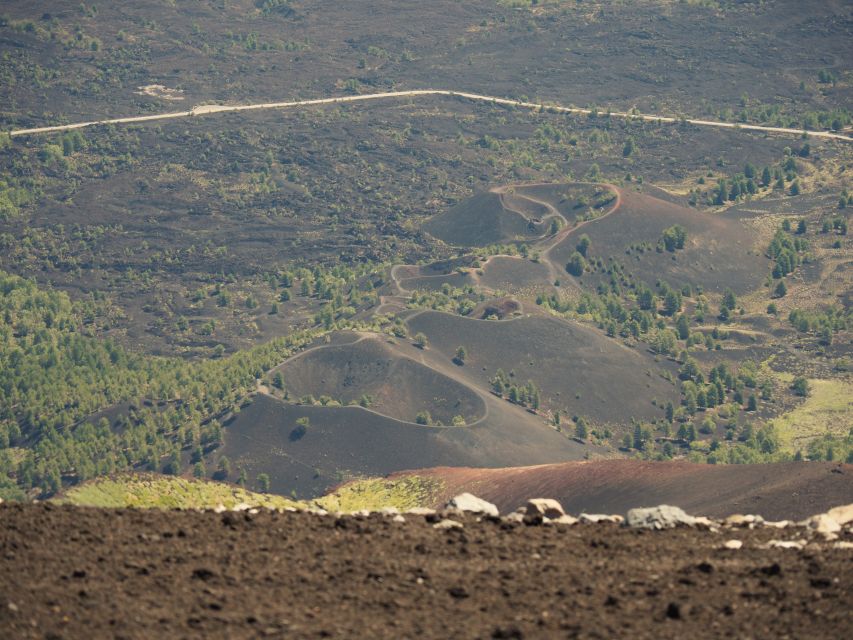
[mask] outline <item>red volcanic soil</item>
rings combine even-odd
[[[470,492],[497,505],[502,512],[512,511],[533,497],[554,497],[571,513],[623,513],[633,507],[666,504],[678,506],[690,513],[717,517],[740,513],[755,513],[772,520],[787,519],[798,520],[841,504],[853,503],[853,464],[802,462],[747,465],[712,465],[681,462],[653,462],[629,460],[601,460],[499,469],[451,468],[447,467],[408,472],[391,476],[410,475],[441,479],[445,484],[444,491],[435,497],[437,505],[462,492]]]
[[[722,535],[694,529],[645,532],[605,524],[570,527],[512,525],[500,521],[454,516],[465,528],[439,531],[425,518],[408,515],[402,524],[387,517],[316,516],[304,513],[215,513],[86,509],[45,505],[2,505],[0,513],[0,638],[545,638],[702,638],[706,637],[803,638],[840,638],[848,636],[853,603],[853,553],[815,539],[805,551],[763,548],[770,539],[799,537],[803,530],[731,529]],[[737,552],[721,548],[731,537],[744,543]]]

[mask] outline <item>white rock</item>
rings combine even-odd
[[[783,529],[793,525],[794,523],[789,520],[783,520],[779,521],[764,521],[763,526],[772,528]]]
[[[701,516],[694,517],[694,522],[695,526],[700,527],[704,527],[714,532],[719,532],[719,524],[718,522],[707,517]]]
[[[384,507],[379,511],[382,515],[389,516],[399,515],[399,509],[392,507]]]
[[[356,517],[366,517],[370,516],[371,512],[370,510],[366,509],[359,509],[361,510],[352,511],[349,515]]]
[[[833,548],[840,549],[853,549],[853,542],[847,541],[838,541],[833,544]]]
[[[447,503],[446,508],[451,509],[456,509],[460,511],[487,515],[488,516],[499,517],[499,512],[496,506],[469,493],[463,493],[454,497]]]
[[[407,515],[420,516],[429,516],[433,515],[437,512],[433,509],[422,507],[416,507],[409,509],[405,512]]]
[[[737,550],[742,548],[743,544],[742,540],[732,539],[725,542],[723,546],[727,549],[733,550]]]
[[[445,530],[463,528],[463,524],[459,522],[452,520],[448,519],[444,519],[439,522],[432,525],[434,529]]]
[[[225,506],[221,504],[219,504],[212,510],[216,513],[222,513],[227,510]]]
[[[739,527],[747,527],[752,528],[756,525],[761,525],[764,521],[763,516],[750,514],[746,515],[739,514],[735,514],[728,517],[724,520],[724,524],[728,526]]]
[[[817,533],[828,537],[830,536],[834,536],[841,531],[841,525],[833,518],[827,514],[820,514],[813,516],[807,520],[807,526]]]
[[[554,520],[566,514],[561,504],[556,500],[547,498],[529,499],[526,505],[526,514],[530,516],[540,516]]]
[[[512,513],[502,518],[506,522],[510,522],[523,523],[524,519],[523,513],[517,511]]]
[[[405,517],[399,514],[397,514],[392,517],[392,521],[398,523],[405,523],[406,521]]]
[[[589,514],[583,513],[578,516],[581,523],[599,523],[604,522],[617,523],[622,523],[625,519],[620,515],[598,514]]]
[[[628,511],[626,523],[629,527],[661,530],[682,526],[696,526],[696,518],[689,515],[680,508],[668,505],[660,505],[656,507],[632,509]]]
[[[546,518],[543,520],[543,524],[548,525],[562,525],[571,526],[576,524],[580,521],[578,519],[570,515],[565,514],[557,518],[552,519],[550,518]]]
[[[826,514],[828,516],[840,525],[844,525],[853,522],[853,503],[847,505],[839,506],[829,510]]]
[[[238,512],[243,511],[247,511],[251,509],[252,505],[249,504],[244,502],[242,502],[233,506],[231,510],[234,511]]]
[[[796,549],[800,550],[804,548],[806,544],[806,540],[794,540],[790,541],[782,540],[770,540],[765,546],[768,548],[791,549]]]

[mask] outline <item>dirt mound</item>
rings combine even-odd
[[[659,198],[625,189],[621,191],[621,205],[610,214],[591,221],[573,231],[549,252],[550,258],[559,265],[565,265],[575,250],[580,235],[585,234],[591,239],[588,258],[602,257],[606,263],[611,256],[622,261],[627,273],[651,285],[662,279],[673,285],[702,285],[706,291],[721,292],[729,286],[738,294],[756,289],[768,274],[770,266],[761,249],[753,246],[754,233],[732,215],[702,213]],[[681,225],[686,231],[685,247],[674,252],[656,250],[666,228]],[[595,281],[597,276],[584,276]]]
[[[501,298],[486,301],[476,307],[470,315],[474,318],[485,319],[494,319],[501,320],[521,312],[522,308],[520,303],[516,300],[512,298]]]
[[[840,504],[853,503],[853,465],[813,462],[742,465],[715,465],[627,460],[602,460],[590,462],[575,462],[510,469],[461,469],[445,468],[411,472],[421,477],[442,480],[446,489],[436,497],[436,506],[462,491],[471,492],[497,505],[501,511],[511,511],[533,497],[550,496],[561,502],[568,512],[623,513],[632,507],[665,504],[677,505],[689,512],[713,516],[724,516],[736,513],[757,513],[770,520],[789,519],[797,520]]]
[[[530,379],[539,387],[543,406],[606,422],[627,422],[631,417],[644,418],[660,417],[661,410],[650,403],[652,399],[677,402],[675,386],[652,372],[671,365],[657,362],[646,352],[631,349],[588,327],[551,317],[533,316],[498,322],[470,319],[438,312],[422,312],[407,320],[411,334],[422,332],[429,338],[430,351],[443,353],[449,360],[461,344],[467,351],[466,366],[459,371],[484,388],[489,388],[491,379],[499,368],[523,386]]]
[[[464,272],[453,271],[443,274],[416,276],[405,278],[401,278],[398,282],[401,287],[408,291],[435,291],[442,290],[445,284],[447,284],[454,288],[462,288],[476,284],[476,281],[468,271]]]
[[[605,212],[617,197],[612,189],[605,185],[582,183],[556,183],[550,184],[515,185],[494,188],[486,192],[480,193],[433,217],[424,223],[423,227],[425,231],[449,244],[457,246],[484,246],[505,242],[534,240],[542,237],[550,231],[552,222],[557,221],[560,225],[586,217],[595,217]]]
[[[595,217],[607,212],[617,200],[617,192],[615,188],[606,184],[594,183],[544,183],[542,184],[526,184],[509,187],[517,196],[535,202],[541,203],[548,207],[552,213],[557,213],[567,221],[573,221],[580,217],[588,216]]]
[[[589,448],[572,441],[545,425],[541,419],[489,394],[484,394],[489,416],[472,426],[458,427],[423,426],[399,421],[360,407],[331,407],[291,405],[261,394],[225,426],[225,444],[219,453],[230,459],[235,469],[243,468],[251,480],[261,473],[269,474],[273,492],[300,498],[319,497],[330,487],[356,476],[384,476],[397,471],[445,465],[458,466],[500,467],[582,459]],[[296,420],[308,419],[308,425],[301,429]]]
[[[628,530],[609,524],[579,526],[567,531],[552,527],[507,527],[497,522],[460,518],[465,528],[438,532],[422,517],[407,516],[402,524],[376,514],[367,518],[320,517],[302,513],[214,513],[84,509],[43,505],[0,506],[0,635],[7,638],[176,637],[492,638],[609,637],[668,638],[732,636],[838,638],[847,636],[853,597],[853,554],[824,543],[810,552],[763,548],[770,539],[786,535],[776,530],[736,530],[729,535],[744,542],[740,551],[723,550],[724,537],[689,528],[654,533]]]
[[[483,246],[517,240],[529,240],[542,236],[547,228],[547,223],[542,218],[544,207],[518,198],[505,199],[500,193],[490,191],[478,194],[458,204],[447,211],[432,218],[422,226],[425,231],[449,244],[459,246]]]
[[[442,289],[445,283],[458,288],[474,285],[476,281],[469,270],[474,260],[473,256],[468,255],[434,262],[422,265],[397,265],[392,270],[392,274],[397,283],[403,290],[410,291],[417,290],[432,291]]]
[[[538,290],[546,291],[552,291],[548,269],[543,264],[519,257],[501,256],[496,256],[487,261],[481,269],[482,275],[478,276],[477,283],[488,288],[513,293],[531,293]]]
[[[327,396],[344,405],[366,400],[365,404],[377,412],[403,421],[414,422],[419,413],[428,411],[434,421],[449,425],[457,415],[470,424],[483,416],[485,408],[482,399],[473,391],[445,376],[407,357],[402,357],[377,338],[364,338],[352,344],[336,346],[320,346],[298,355],[279,368],[282,373],[290,396],[294,398]]]

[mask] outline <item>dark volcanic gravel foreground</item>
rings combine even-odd
[[[644,637],[845,638],[853,619],[853,552],[816,542],[803,550],[757,548],[769,540],[801,537],[802,529],[640,532],[610,524],[580,525],[569,528],[511,525],[465,517],[465,529],[437,531],[422,517],[407,516],[404,524],[378,515],[362,518],[286,513],[212,513],[85,509],[44,505],[0,505],[0,637],[5,638],[237,638],[241,637],[440,638]],[[720,548],[727,539],[743,539],[744,548],[734,551]]]

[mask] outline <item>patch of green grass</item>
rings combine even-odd
[[[825,435],[835,435],[840,436],[846,434],[853,423],[853,383],[849,380],[809,379],[810,393],[803,404],[773,420],[771,424],[776,427],[782,439],[784,449],[791,452],[806,449],[810,441]]]
[[[368,478],[352,481],[316,501],[321,506],[330,511],[352,512],[363,509],[376,510],[386,507],[395,507],[401,510],[431,505],[434,497],[443,487],[441,481],[414,476],[408,476],[398,479]]]
[[[128,507],[139,508],[181,509],[214,508],[220,505],[230,509],[241,503],[257,507],[281,509],[288,507],[306,508],[309,504],[294,501],[277,495],[255,493],[228,484],[168,476],[149,476],[129,475],[112,478],[102,478],[74,487],[55,499],[59,503],[81,506],[120,508]]]
[[[57,503],[91,507],[114,508],[210,509],[221,505],[230,510],[242,503],[261,508],[283,509],[288,508],[304,509],[321,507],[329,511],[351,512],[363,509],[376,510],[386,507],[395,507],[402,510],[431,504],[433,496],[442,488],[442,482],[413,476],[391,480],[380,478],[367,478],[352,481],[330,494],[314,501],[296,501],[278,495],[255,493],[229,484],[170,476],[153,475],[129,475],[96,479],[70,489],[54,499]]]

